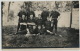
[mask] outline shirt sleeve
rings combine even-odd
[[[41,17],[43,17],[43,11],[41,14]]]
[[[52,12],[51,11],[50,18],[52,16]]]
[[[59,17],[60,15],[59,11],[58,13],[57,11],[58,15]]]
[[[35,13],[33,11],[33,17],[35,17]]]
[[[49,10],[47,13],[48,15],[46,16],[49,16]]]
[[[18,14],[19,18],[20,16],[20,11]]]

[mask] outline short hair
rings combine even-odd
[[[21,6],[21,9],[25,7],[23,6]]]
[[[46,8],[45,6],[44,8]]]
[[[40,8],[40,6],[36,7],[39,8]]]

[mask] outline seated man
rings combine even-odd
[[[37,28],[34,24],[33,29],[32,35],[33,34],[38,34]]]
[[[35,21],[32,14],[31,16],[30,14],[30,19],[28,19],[28,23],[26,24],[28,24],[28,28],[31,34],[33,34],[33,29],[34,31],[33,26],[35,26]]]
[[[52,34],[51,30],[52,32],[51,24],[50,17],[47,17],[47,20],[46,20],[44,25],[46,30],[46,33]]]
[[[21,20],[20,18],[20,27],[18,32],[16,33],[19,34],[26,34],[27,32],[26,28],[27,30],[27,19],[24,18],[26,17],[23,13],[22,18]]]
[[[42,26],[42,23],[43,25],[41,15],[39,13],[38,18],[36,21],[37,28],[39,26],[43,27]]]
[[[40,35],[45,33],[45,29],[43,28],[41,27],[43,26],[38,25],[37,31],[39,35],[40,33]]]

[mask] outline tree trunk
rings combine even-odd
[[[73,4],[71,2],[71,10],[70,21],[70,27],[71,29],[72,21],[72,14]]]
[[[7,21],[9,21],[9,14],[10,6],[11,2],[9,2],[8,9],[8,17]]]

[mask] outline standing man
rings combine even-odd
[[[57,28],[58,16],[60,16],[60,14],[56,9],[55,7],[51,12],[50,17],[52,17],[53,26],[53,30],[55,27],[55,36],[57,32]]]
[[[47,21],[47,17],[49,17],[49,12],[46,7],[44,7],[43,12],[41,14],[42,19],[43,23],[44,26],[46,19]]]
[[[31,7],[27,10],[27,15],[28,19],[30,19],[30,15],[34,15],[32,16],[35,17],[35,14]]]

